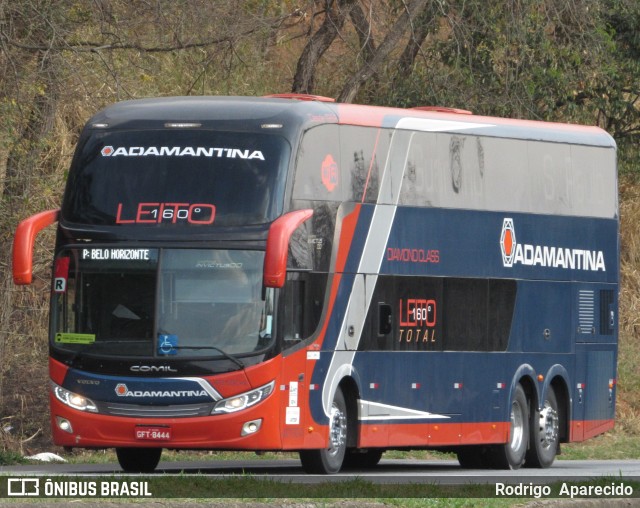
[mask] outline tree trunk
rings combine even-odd
[[[363,61],[365,62],[369,61],[375,52],[375,43],[373,37],[372,28],[368,18],[367,18],[360,5],[356,3],[350,11],[350,19],[356,30],[360,45],[360,51]]]
[[[321,57],[330,46],[342,28],[345,20],[350,11],[355,0],[327,0],[324,20],[319,29],[312,35],[298,60],[296,71],[293,81],[292,92],[309,94],[313,93],[315,82],[315,72],[317,64]]]
[[[425,40],[432,26],[432,22],[436,16],[436,11],[432,3],[421,12],[414,22],[412,35],[399,60],[398,65],[398,70],[399,74],[406,74],[410,72],[421,47]]]
[[[348,81],[343,88],[338,98],[338,102],[352,102],[361,86],[373,75],[380,69],[387,59],[389,55],[412,22],[425,8],[429,0],[412,0],[386,36],[369,61],[364,63]]]

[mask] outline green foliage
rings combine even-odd
[[[19,464],[24,464],[28,462],[21,454],[15,451],[5,450],[0,450],[0,466],[14,465]]]
[[[176,95],[259,95],[290,90],[297,62],[309,37],[319,26],[327,3],[261,0],[243,2],[194,0],[187,3],[163,0],[153,2],[58,0],[14,0],[2,3],[0,20],[0,114],[4,120],[0,128],[0,271],[3,289],[0,305],[0,398],[0,416],[16,416],[22,423],[20,433],[48,442],[48,420],[41,408],[46,405],[46,300],[53,232],[38,242],[36,256],[36,288],[18,289],[11,285],[9,272],[12,235],[18,221],[40,210],[58,207],[75,142],[85,120],[106,104],[130,98]],[[618,142],[620,174],[640,178],[640,3],[636,0],[455,0],[431,3],[379,72],[372,73],[358,95],[361,102],[395,106],[440,105],[470,109],[480,114],[582,123],[604,127]],[[367,58],[352,22],[348,21],[316,69],[316,94],[334,96]],[[407,6],[402,1],[355,2],[370,19],[369,39],[378,46]],[[398,66],[398,59],[424,28],[415,59]],[[622,372],[633,372],[632,364],[623,359]]]
[[[618,142],[621,172],[640,172],[637,162],[640,126],[640,4],[633,0],[605,0],[594,2],[575,0],[560,3],[551,1],[521,0],[515,2],[459,0],[442,5],[439,17],[410,74],[397,74],[392,68],[386,80],[388,85],[380,90],[375,102],[405,107],[415,105],[441,105],[469,109],[480,114],[599,125],[610,132]]]

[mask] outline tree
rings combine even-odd
[[[364,82],[381,69],[384,63],[388,60],[389,56],[407,29],[412,23],[421,13],[424,9],[428,0],[412,0],[407,6],[379,46],[351,77],[344,85],[338,97],[338,102],[352,102],[360,87]]]
[[[370,22],[365,15],[361,5],[354,0],[326,0],[323,21],[317,31],[311,35],[298,61],[291,91],[298,93],[313,93],[318,62],[340,33],[347,18],[351,19],[359,40],[359,50],[356,56],[362,56],[361,61],[354,73],[348,75],[337,98],[338,102],[352,102],[362,85],[377,74],[388,61],[391,53],[408,30],[419,17],[429,0],[412,0],[406,5],[403,1],[400,15],[388,31],[379,46],[375,45]]]
[[[342,28],[347,17],[355,4],[355,0],[325,0],[323,9],[324,19],[316,32],[311,35],[298,60],[292,86],[292,92],[309,94],[313,93],[315,82],[315,72],[319,60],[334,41]],[[313,13],[311,27],[313,27],[313,21],[319,13]]]

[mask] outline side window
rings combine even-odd
[[[327,281],[327,274],[310,272],[289,272],[286,282],[280,293],[278,319],[278,335],[282,341],[282,349],[287,349],[312,336],[318,327],[322,313],[325,296],[325,292]]]
[[[503,351],[507,349],[516,296],[516,282],[512,280],[456,278],[391,276],[385,275],[378,278],[367,317],[366,326],[369,332],[360,344],[360,350],[409,351]]]
[[[366,326],[369,332],[362,340],[359,348],[367,350],[422,351],[443,350],[442,278],[394,276],[384,275],[378,278],[367,317]]]
[[[358,202],[375,203],[378,196],[379,187],[389,147],[391,131],[382,129],[347,125],[342,125],[340,129],[341,141],[341,153],[342,179],[345,190],[345,199]]]
[[[340,151],[339,128],[338,124],[326,124],[312,128],[305,132],[298,153],[296,163],[296,172],[294,180],[293,199],[319,200],[326,201],[343,201],[344,191],[341,179],[342,168],[340,161]]]
[[[516,281],[507,279],[488,279],[453,278],[445,279],[444,288],[445,321],[444,342],[444,350],[461,351],[503,351],[507,349],[516,295]]]
[[[386,163],[392,130],[345,125],[327,124],[312,128],[304,133],[296,162],[296,174],[294,180],[293,200],[337,201],[376,202],[383,170]]]

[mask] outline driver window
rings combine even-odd
[[[327,279],[327,274],[310,272],[290,272],[280,295],[279,308],[279,335],[283,341],[282,348],[287,349],[312,336],[318,327],[322,313]]]

